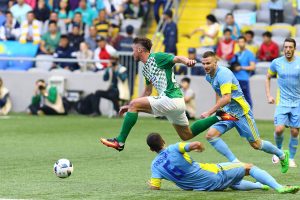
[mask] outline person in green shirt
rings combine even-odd
[[[79,3],[79,7],[74,11],[75,13],[80,12],[82,15],[83,22],[87,24],[89,26],[91,26],[93,22],[93,21],[97,16],[97,15],[96,11],[91,8],[87,6],[87,4],[86,0],[80,0]]]
[[[50,21],[48,26],[48,32],[43,35],[42,38],[41,42],[40,47],[41,52],[45,54],[51,54],[51,55],[56,51],[54,50],[58,47],[61,35],[59,31],[58,33],[57,27],[57,23],[54,21]]]
[[[29,106],[29,110],[30,114],[37,115],[61,115],[65,114],[65,110],[63,104],[62,98],[59,94],[56,87],[54,86],[47,87],[45,80],[41,79],[36,81],[34,95],[31,101],[31,105]]]
[[[195,121],[189,128],[189,123],[185,111],[186,106],[184,101],[183,94],[178,83],[176,82],[173,70],[175,63],[180,63],[192,68],[197,62],[182,56],[176,56],[165,53],[150,53],[152,42],[146,38],[135,38],[132,45],[133,51],[133,56],[136,61],[140,61],[144,63],[142,71],[144,78],[145,76],[146,85],[142,96],[131,101],[128,105],[121,107],[119,114],[122,115],[127,112],[119,135],[115,138],[109,139],[101,138],[100,141],[105,145],[121,152],[124,148],[126,139],[130,131],[137,121],[138,116],[138,112],[143,112],[156,115],[154,116],[165,116],[174,127],[176,131],[182,140],[189,140],[205,130],[215,123],[221,120],[232,120],[236,121],[238,119],[222,111],[217,112],[215,116],[208,117],[204,119]],[[151,96],[153,86],[157,91],[160,96]]]

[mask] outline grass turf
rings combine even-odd
[[[160,132],[168,144],[179,142],[179,137],[168,122],[147,118],[140,118],[129,137],[124,152],[119,152],[105,147],[98,142],[99,137],[111,137],[116,135],[123,119],[92,118],[81,116],[55,117],[38,117],[19,115],[14,115],[7,119],[0,119],[0,198],[45,199],[149,199],[255,199],[300,199],[300,194],[292,195],[281,195],[272,190],[267,192],[258,190],[249,192],[227,190],[223,192],[194,192],[182,191],[170,182],[163,181],[162,191],[149,191],[146,183],[150,176],[150,164],[155,155],[146,147],[145,138],[149,132]],[[299,184],[300,174],[299,168],[289,170],[288,174],[281,174],[279,165],[275,166],[271,163],[271,156],[265,153],[253,150],[244,139],[240,138],[237,132],[231,131],[222,137],[241,161],[253,163],[271,173],[282,184]],[[205,142],[206,150],[202,153],[190,153],[194,160],[204,162],[226,162],[225,158],[220,155],[206,142],[203,134],[194,139]],[[60,158],[68,158],[74,163],[74,172],[72,176],[66,179],[59,179],[52,172],[53,163]],[[258,127],[263,138],[273,141],[273,125],[271,121],[258,121]],[[288,137],[286,137],[284,148],[288,145]]]

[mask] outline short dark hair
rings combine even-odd
[[[217,55],[212,51],[206,51],[202,56],[202,58],[214,57]]]
[[[12,15],[12,12],[8,11],[7,12],[6,10],[5,15],[9,14]]]
[[[215,16],[211,14],[210,14],[206,16],[206,19],[212,22],[213,23],[214,23],[218,22]]]
[[[146,140],[148,145],[152,151],[159,152],[162,148],[163,150],[163,147],[165,143],[160,134],[158,133],[151,133],[147,136],[147,140]]]
[[[181,82],[188,82],[186,83],[190,84],[191,80],[190,78],[186,77],[185,77],[181,79]]]
[[[34,11],[28,11],[27,14],[34,14]]]
[[[65,39],[69,40],[68,35],[64,34],[62,35],[61,35],[60,39]]]
[[[223,34],[226,34],[224,33],[228,32],[232,33],[232,30],[228,28],[227,28],[223,30]]]
[[[287,38],[284,40],[284,44],[286,42],[290,42],[294,44],[294,48],[296,48],[296,43],[295,39],[291,38]]]
[[[264,37],[272,38],[270,37],[272,37],[272,33],[268,31],[265,32],[261,35]]]
[[[35,82],[38,83],[39,82],[46,83],[44,79],[39,79]]]
[[[51,25],[49,24],[53,24],[57,25],[57,22],[53,20],[50,20],[48,24],[49,27]]]
[[[234,17],[232,13],[228,13],[227,12],[226,17],[228,16],[230,16]]]
[[[166,15],[170,18],[174,17],[173,16],[173,14],[172,10],[169,9],[165,11],[164,14]]]
[[[255,34],[254,33],[252,30],[249,30],[244,33],[247,34],[248,34],[252,36],[253,38]]]
[[[82,13],[78,11],[73,14],[76,15],[77,14],[82,16]]]
[[[150,51],[152,47],[152,41],[150,39],[143,37],[137,37],[133,40],[133,44],[139,44],[145,48],[146,50],[150,52]]]
[[[242,40],[246,41],[246,38],[243,36],[239,36],[237,40],[244,39]]]

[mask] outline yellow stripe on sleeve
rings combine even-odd
[[[179,145],[179,150],[182,154],[186,152],[185,149],[185,145],[188,143],[184,142],[180,142]]]
[[[226,84],[222,84],[220,87],[221,93],[222,95],[227,94],[231,94],[232,92],[231,93],[232,89],[232,83],[224,83]]]
[[[161,179],[157,178],[151,178],[150,183],[151,186],[153,187],[160,188],[161,186]]]
[[[276,75],[276,72],[274,72],[270,69],[268,69],[268,74],[270,74],[272,76]]]

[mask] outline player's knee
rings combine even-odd
[[[284,127],[283,126],[279,126],[275,128],[275,133],[277,136],[281,136],[282,135],[284,131]]]
[[[245,175],[249,175],[250,173],[251,168],[254,166],[252,163],[245,163],[244,167],[245,169]]]
[[[138,105],[139,104],[137,100],[132,100],[129,104],[129,110],[132,110],[137,109]]]
[[[291,128],[291,136],[293,137],[297,137],[299,134],[299,130],[295,128]]]
[[[219,136],[219,134],[213,129],[209,129],[205,137],[206,137],[207,140],[210,140],[214,138]]]
[[[260,150],[261,148],[261,141],[257,140],[259,141],[251,142],[250,145],[256,150]]]

